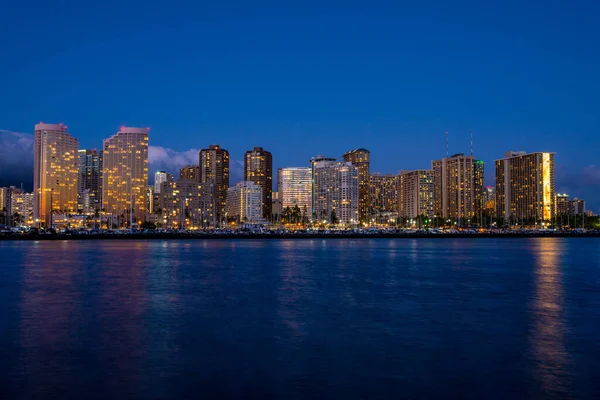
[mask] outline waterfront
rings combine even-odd
[[[350,239],[256,240],[0,241],[0,307],[6,311],[0,314],[0,372],[7,382],[2,385],[9,398],[55,397],[60,398],[207,398],[211,397],[248,398],[599,398],[600,360],[600,238],[418,239]]]

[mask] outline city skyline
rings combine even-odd
[[[557,158],[555,175],[557,192],[567,192],[572,197],[585,198],[591,211],[598,212],[600,208],[600,194],[596,187],[600,182],[600,170],[596,170],[593,164],[579,171],[574,171],[565,167],[565,163],[561,159],[560,152],[549,151],[557,154]],[[199,146],[180,153],[170,148],[161,146],[151,145],[153,136],[150,130],[149,135],[149,177],[148,184],[153,185],[155,173],[163,170],[175,176],[179,176],[180,168],[198,163],[198,156],[200,149],[209,145]],[[10,147],[13,160],[15,153],[22,151],[19,168],[0,169],[0,186],[20,186],[23,182],[25,190],[32,190],[33,165],[32,154],[27,153],[33,150],[33,133],[14,133],[18,142]],[[474,152],[474,157],[485,163],[485,187],[495,186],[494,161],[503,157],[506,152],[510,151],[541,152],[535,149],[517,149],[506,146],[506,150],[500,151],[492,160],[483,159]],[[425,148],[421,150],[424,167],[405,165],[400,157],[393,171],[379,170],[371,168],[371,174],[398,175],[403,171],[429,169],[434,158],[428,160],[426,155],[434,149]],[[230,162],[230,186],[243,180],[244,172],[244,152],[240,154],[232,154]],[[304,163],[297,165],[292,165],[282,162],[276,153],[273,157],[273,169],[292,167],[306,167],[311,164],[306,160],[320,151],[313,151],[308,158],[302,156]],[[85,146],[69,126],[69,132],[80,141],[79,150],[92,149],[100,151],[103,146]],[[340,149],[331,155],[341,161],[348,149]],[[587,178],[591,183],[587,186],[572,183]],[[381,160],[371,155],[371,165],[381,165]],[[0,140],[5,135],[7,131],[0,130]],[[470,150],[467,146],[466,151],[456,153],[467,155]],[[273,182],[273,191],[277,190],[277,182]],[[449,156],[456,154],[450,152]],[[253,145],[247,148],[257,147]]]
[[[371,171],[386,174],[429,167],[431,161],[445,156],[445,132],[449,131],[449,154],[469,153],[469,133],[473,131],[475,156],[489,164],[507,151],[556,152],[557,187],[562,191],[590,199],[600,198],[600,168],[595,149],[600,128],[598,95],[600,54],[594,50],[600,30],[594,18],[600,10],[600,4],[553,4],[550,8],[518,1],[498,7],[485,3],[463,7],[456,3],[364,5],[357,4],[306,6],[254,3],[232,7],[216,4],[170,9],[136,1],[125,1],[117,13],[71,4],[67,13],[50,3],[40,2],[33,9],[13,2],[3,9],[5,23],[0,26],[0,34],[7,38],[0,74],[6,78],[0,105],[0,129],[30,133],[32,122],[64,122],[79,139],[81,148],[100,149],[102,139],[121,125],[151,128],[150,173],[163,169],[177,175],[175,161],[215,142],[228,149],[232,158],[232,183],[243,168],[243,152],[259,145],[273,153],[274,168],[306,165],[306,159],[318,153],[340,156],[348,150],[364,147],[371,151]],[[6,182],[6,171],[19,172],[22,153],[13,151],[23,137],[0,138],[0,184],[20,184],[21,178]],[[50,19],[62,29],[46,31],[43,36],[33,34],[30,26],[43,26]],[[133,30],[124,28],[139,17],[141,9],[145,23]],[[127,93],[134,93],[139,101],[131,101]],[[126,59],[144,60],[136,63],[121,62]],[[486,185],[492,181],[487,167]]]

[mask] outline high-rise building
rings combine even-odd
[[[475,212],[474,167],[475,160],[473,156],[466,156],[463,154],[456,154],[456,155],[431,162],[434,176],[434,215],[440,217],[457,219],[460,225],[466,220],[473,217]]]
[[[399,187],[400,179],[398,175],[389,175],[375,174],[370,176],[370,209],[373,217],[378,223],[383,215],[390,216],[397,216],[399,209],[400,194]]]
[[[180,169],[180,173],[179,178],[182,179],[186,179],[194,181],[199,183],[200,181],[200,167],[197,165],[188,165],[181,168]]]
[[[495,204],[496,196],[495,187],[488,186],[485,190],[484,203],[485,201],[485,216],[488,217],[495,217],[496,213],[496,209]]]
[[[280,221],[283,208],[282,207],[282,201],[279,192],[272,192],[272,220],[275,221]],[[306,208],[307,212],[306,214],[308,217],[308,213],[310,209],[310,208]]]
[[[360,148],[345,153],[343,156],[343,162],[350,162],[357,168],[358,174],[359,198],[358,202],[359,212],[359,220],[364,223],[368,221],[370,214],[370,153],[368,149]]]
[[[293,209],[296,205],[310,219],[312,211],[312,170],[308,167],[288,167],[288,168],[278,168],[278,188],[282,210],[288,207]]]
[[[10,214],[15,225],[24,226],[34,226],[34,193],[27,193],[20,189],[15,189],[11,191],[11,205]]]
[[[403,171],[400,173],[399,192],[399,216],[406,218],[415,218],[423,215],[433,219],[434,215],[434,172],[431,170],[416,170],[412,171]]]
[[[168,180],[162,183],[162,190],[158,197],[160,210],[157,221],[166,227],[193,229],[202,227],[206,227],[212,222],[212,218],[214,206],[212,202],[212,188],[207,186],[207,184],[200,184],[196,181],[182,178],[176,181]]]
[[[60,124],[47,124],[41,123],[35,125],[34,146],[34,215],[38,225],[48,226],[51,222],[51,214],[58,212],[76,213],[77,209],[78,151],[78,140],[67,132],[67,126]]]
[[[480,160],[474,160],[473,165],[473,191],[474,213],[477,218],[483,218],[485,209],[486,208],[485,197],[484,172],[484,162]]]
[[[261,147],[254,147],[254,149],[250,150],[245,153],[244,172],[244,180],[253,182],[262,188],[263,199],[262,202],[263,218],[268,220],[271,219],[272,207],[272,156],[270,152],[265,150]]]
[[[212,183],[214,186],[214,195],[215,211],[213,225],[216,221],[220,221],[224,218],[226,211],[227,190],[229,186],[229,152],[221,148],[217,145],[211,145],[207,148],[201,150],[199,154],[200,182],[202,184]]]
[[[10,194],[11,188],[9,187],[0,187],[0,212],[1,214],[3,210],[6,210],[6,212],[10,212]]]
[[[92,213],[102,208],[101,196],[102,194],[102,170],[103,166],[102,157],[102,151],[98,152],[94,149],[89,151],[84,149],[78,151],[78,210],[84,213]]]
[[[262,204],[263,198],[262,187],[250,181],[243,181],[227,189],[227,217],[232,219],[239,224],[251,224],[264,223],[263,210]]]
[[[569,215],[581,215],[585,214],[586,203],[585,200],[574,198],[574,199],[569,201]]]
[[[313,175],[313,208],[314,212],[313,217],[318,221],[324,220],[330,223],[337,222],[343,224],[356,224],[359,222],[358,215],[359,194],[358,179],[358,169],[350,162],[339,162],[321,157],[318,157],[311,160]]]
[[[554,153],[539,152],[535,153],[515,152],[507,152],[504,158],[495,161],[496,185],[496,216],[508,222],[525,222],[550,221],[554,214],[555,201],[554,184]]]
[[[555,214],[556,216],[567,215],[569,214],[569,196],[566,194],[557,193],[555,196]]]
[[[127,226],[132,219],[138,222],[146,220],[148,173],[148,128],[142,128],[122,127],[116,134],[109,138],[104,140],[103,147],[103,192],[102,199],[105,212],[110,215],[113,223],[119,226]]]
[[[161,193],[161,183],[166,182],[167,180],[167,173],[164,171],[156,171],[154,177],[154,193],[159,194]]]

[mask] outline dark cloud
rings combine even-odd
[[[562,165],[557,165],[555,169],[555,191],[558,193],[566,193],[572,198],[578,198],[586,200],[586,207],[596,213],[600,212],[600,167],[593,164],[585,167],[575,172],[570,171]]]
[[[159,146],[149,146],[149,160],[150,180],[153,181],[153,176],[156,171],[165,171],[178,176],[180,168],[187,165],[197,165],[199,161],[199,149],[191,149],[183,151],[177,151],[172,149]],[[243,180],[243,162],[236,160],[230,158],[230,184],[232,185]]]
[[[7,130],[0,130],[0,186],[9,186],[11,185],[20,186],[22,182],[25,188],[31,191],[33,179],[33,134],[16,132]]]

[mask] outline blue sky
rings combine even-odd
[[[600,206],[600,163],[597,157],[600,101],[599,5],[595,2],[370,2],[366,3],[278,2],[139,2],[20,1],[4,5],[0,18],[1,84],[0,130],[31,133],[36,122],[64,122],[84,147],[96,148],[122,125],[149,126],[153,168],[176,168],[198,149],[216,142],[229,150],[233,159],[241,161],[244,151],[258,145],[273,152],[275,167],[305,165],[312,155],[340,156],[347,150],[361,146],[371,150],[373,171],[388,173],[431,166],[430,161],[446,154],[444,132],[450,131],[450,153],[469,152],[469,131],[474,131],[474,154],[486,162],[488,184],[493,184],[493,162],[507,150],[556,151],[557,189],[586,199],[595,212]],[[27,178],[27,155],[15,158],[14,144],[9,157],[0,150],[0,184]],[[0,131],[0,143],[16,139]]]

